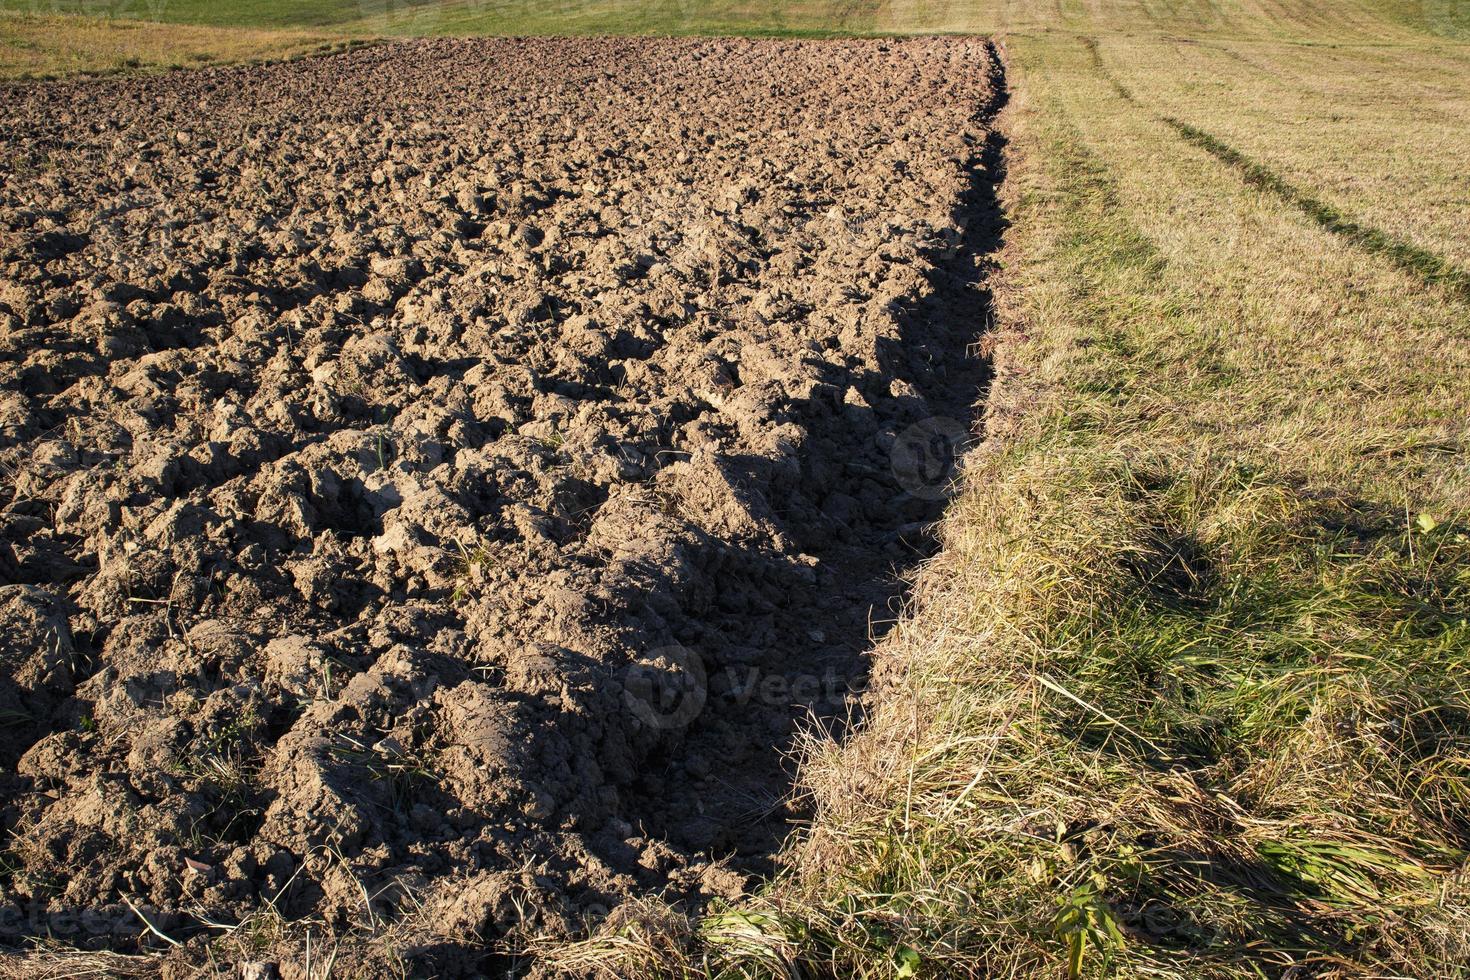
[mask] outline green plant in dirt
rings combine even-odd
[[[334,386],[339,393],[345,396],[357,398],[363,397],[367,390],[367,385],[358,367],[350,361],[344,361],[337,370]]]
[[[261,751],[256,736],[262,721],[255,709],[247,709],[242,715],[226,723],[200,731],[175,766],[175,772],[191,781],[210,798],[211,804],[202,818],[194,824],[193,832],[198,840],[230,840],[235,826],[258,812],[253,803],[261,762]],[[221,815],[226,818],[222,827],[214,827]]]
[[[247,916],[228,932],[227,945],[252,957],[265,953],[282,940],[287,932],[288,924],[274,904],[267,903]]]
[[[498,565],[496,554],[488,544],[482,541],[471,546],[456,540],[455,545],[458,551],[455,573],[456,582],[451,595],[452,601],[457,605],[466,600],[471,594],[474,588],[485,581],[487,573]]]
[[[357,769],[371,781],[386,786],[390,808],[396,812],[405,812],[419,800],[424,790],[438,783],[439,775],[427,753],[410,750],[391,738],[382,740],[371,746],[346,734],[338,733],[327,751],[330,758]]]
[[[535,440],[539,445],[554,452],[560,449],[565,445],[567,440],[565,434],[558,428],[553,425],[549,435],[539,437]]]
[[[348,664],[337,658],[331,656],[323,658],[320,669],[320,677],[321,681],[319,697],[327,699],[335,698],[353,672]]]
[[[0,882],[10,883],[16,875],[22,872],[25,866],[23,859],[14,853],[10,845],[0,850]]]

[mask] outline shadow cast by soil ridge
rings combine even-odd
[[[702,649],[702,706],[665,753],[649,758],[629,807],[649,833],[688,848],[733,857],[733,866],[747,873],[766,874],[802,803],[793,797],[792,738],[800,727],[814,724],[838,737],[861,720],[870,646],[886,632],[904,600],[908,576],[937,546],[931,534],[953,491],[959,458],[972,441],[990,370],[976,346],[992,320],[992,294],[986,284],[1008,226],[998,194],[1005,177],[1005,139],[995,121],[1009,99],[1000,53],[988,46],[990,95],[976,114],[985,134],[965,164],[968,188],[951,211],[959,235],[925,254],[924,286],[891,306],[899,337],[879,340],[880,379],[865,378],[835,362],[827,365],[824,380],[836,391],[899,379],[910,393],[864,409],[809,401],[790,407],[811,433],[803,468],[841,466],[840,488],[816,513],[803,512],[803,495],[787,493],[762,459],[725,458],[730,481],[782,516],[781,525],[821,562],[817,581],[802,578],[806,570],[753,547],[710,540],[707,546],[730,552],[730,568],[765,568],[757,577],[777,584],[763,591],[769,619],[742,613],[710,623],[719,632],[740,637],[725,657]],[[854,440],[871,438],[884,429],[896,433],[887,473],[862,469]],[[882,514],[854,520],[858,486],[879,481],[889,503]],[[730,752],[730,730],[768,733],[756,751]],[[707,769],[725,789],[715,797],[686,777]],[[687,696],[688,678],[672,679],[659,693],[667,702]],[[611,841],[602,854],[615,863],[618,849]],[[750,578],[728,591],[749,595]]]

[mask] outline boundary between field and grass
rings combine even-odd
[[[834,907],[801,894],[812,871],[817,881],[842,882],[849,869],[828,861],[822,847],[798,832],[801,839],[786,855],[787,871],[760,894],[732,904],[719,902],[698,922],[655,896],[620,908],[592,937],[579,943],[539,945],[531,952],[567,975],[636,980],[659,978],[801,976],[824,977],[915,977],[929,949],[897,940],[883,923],[893,912],[881,900],[932,902],[938,896],[865,894],[874,907],[864,910],[851,894],[840,895]],[[1003,47],[992,39],[985,42],[988,95],[974,116],[983,133],[963,167],[971,176],[971,200],[960,205],[971,223],[960,249],[942,255],[937,264],[965,268],[968,259],[980,257],[986,280],[973,286],[987,293],[986,313],[974,323],[975,346],[988,362],[998,254],[1005,252],[1003,233],[1009,226],[1003,192],[1010,166],[1009,135],[1001,121],[1011,97]],[[822,732],[809,733],[801,769],[810,777],[821,765],[818,756],[840,750],[839,741]],[[934,572],[921,570],[908,604],[922,603],[917,593]],[[814,784],[797,788],[801,796],[820,798],[823,794]],[[821,814],[808,827],[812,832],[827,822]],[[930,569],[945,562],[942,554],[931,560]],[[891,699],[879,696],[873,704],[888,705]],[[984,425],[978,405],[975,425]],[[969,482],[962,477],[953,492]]]
[[[875,687],[864,727],[842,742],[813,738],[799,772],[815,810],[766,891],[693,922],[653,899],[625,911],[592,941],[549,953],[549,963],[604,977],[1257,977],[1295,972],[1419,976],[1470,956],[1460,809],[1470,794],[1470,704],[1461,678],[1470,667],[1470,536],[1460,516],[1405,513],[1409,500],[1374,500],[1349,483],[1317,485],[1201,434],[1157,395],[1199,335],[1190,283],[1175,281],[1162,250],[1134,224],[1115,175],[1089,144],[1038,63],[1011,59],[1013,102],[995,121],[1009,141],[1004,205],[1010,229],[995,288],[997,323],[988,341],[995,376],[984,407],[986,440],[967,460],[959,491],[941,524],[942,549],[918,578],[910,609],[874,652]]]

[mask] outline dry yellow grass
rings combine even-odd
[[[1072,39],[1034,41],[1022,64],[1114,180],[1118,208],[1159,253],[1161,287],[1180,305],[1180,315],[1158,322],[1159,330],[1129,352],[1127,370],[1143,384],[1128,393],[1128,408],[1167,416],[1172,436],[1260,459],[1260,465],[1322,483],[1348,484],[1382,499],[1426,494],[1447,513],[1470,505],[1462,454],[1466,412],[1470,407],[1470,343],[1464,298],[1426,286],[1415,275],[1322,229],[1296,208],[1242,181],[1236,171],[1185,140],[1171,127],[1153,110],[1136,91],[1131,103],[1120,97],[1092,65],[1085,44]],[[1444,160],[1426,152],[1416,188],[1432,188],[1422,197],[1406,186],[1395,206],[1406,229],[1457,228],[1454,209],[1439,204],[1458,180]],[[1254,138],[1291,166],[1293,179],[1319,189],[1325,178],[1349,172],[1374,173],[1371,159],[1360,167],[1333,159],[1340,145],[1325,128],[1318,143],[1302,138],[1298,152],[1261,134]],[[1215,134],[1241,126],[1233,105],[1201,95],[1185,114]],[[1345,207],[1371,221],[1391,205],[1386,194],[1377,208],[1368,195],[1340,194]],[[1132,92],[1150,80],[1123,76]],[[1375,101],[1359,117],[1383,113]],[[1470,131],[1463,120],[1455,124],[1462,140]],[[1413,99],[1404,98],[1406,116],[1415,113]],[[1414,237],[1437,244],[1427,230]]]
[[[1204,121],[1211,133],[1300,186],[1313,188],[1324,200],[1384,230],[1451,258],[1462,266],[1470,265],[1470,174],[1463,163],[1470,146],[1465,120],[1470,119],[1470,52],[1462,45],[1435,43],[1295,43],[1268,41],[1122,37],[1098,42],[1101,62],[1139,102],[1138,111]]]
[[[0,9],[0,79],[34,79],[86,74],[196,67],[208,64],[285,58],[337,49],[344,41],[339,35],[323,32],[244,28],[222,28],[132,20],[6,12]]]

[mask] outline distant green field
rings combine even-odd
[[[1043,5],[1007,0],[913,0],[523,0],[133,0],[0,0],[0,10],[39,15],[65,15],[199,25],[269,28],[337,28],[349,33],[428,34],[545,34],[614,33],[701,34],[827,34],[953,30],[968,32],[1041,28],[1108,29],[1161,29],[1229,35],[1293,34],[1319,27],[1330,35],[1346,24],[1400,28],[1447,38],[1465,37],[1470,30],[1470,5],[1462,0],[1332,0],[1322,3],[1259,4],[1202,0],[1152,4],[1125,1],[1106,4],[1059,3]]]
[[[300,3],[288,0],[119,0],[0,0],[0,9],[36,15],[69,15],[120,20],[131,20],[216,26],[284,27],[316,27],[345,24],[362,18],[364,14],[358,0],[306,0]]]
[[[662,35],[730,35],[819,37],[905,30],[900,23],[882,24],[881,3],[808,0],[783,3],[772,0],[447,0],[244,0],[228,3],[211,0],[0,0],[0,78],[184,67],[209,62],[229,62],[291,56],[321,47],[380,37],[452,35],[581,35],[585,34]]]

